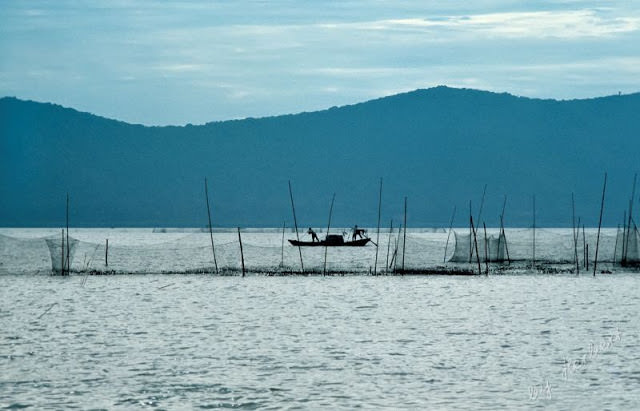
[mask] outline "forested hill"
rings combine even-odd
[[[292,220],[287,180],[292,182],[300,226],[326,226],[332,193],[337,193],[332,225],[376,225],[379,177],[383,177],[383,225],[400,222],[404,197],[408,196],[409,226],[447,226],[453,207],[457,206],[456,226],[467,225],[470,199],[476,217],[485,183],[487,190],[482,219],[490,226],[496,226],[504,198],[507,194],[506,223],[511,226],[531,225],[532,194],[536,195],[538,225],[565,226],[571,223],[571,192],[576,194],[576,212],[588,226],[597,224],[604,171],[609,173],[604,223],[614,227],[628,205],[634,173],[640,169],[640,94],[565,101],[532,99],[481,91],[437,87],[317,112],[210,123],[197,126],[144,127],[111,120],[56,105],[6,98],[0,99],[0,226],[59,226],[64,220],[65,195],[70,193],[72,225],[91,226],[205,226],[207,221],[203,182],[208,176],[214,226],[279,226]]]

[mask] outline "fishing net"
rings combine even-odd
[[[448,233],[443,230],[392,230],[382,229],[379,236],[371,229],[372,241],[364,247],[299,247],[291,246],[287,240],[298,238],[290,228],[283,234],[281,229],[241,230],[242,249],[237,231],[220,229],[213,232],[215,259],[209,233],[199,229],[187,232],[178,229],[170,230],[114,229],[74,229],[70,238],[69,264],[62,250],[62,239],[55,229],[42,236],[36,236],[37,229],[30,238],[11,236],[0,234],[0,274],[47,274],[60,272],[64,264],[70,273],[111,274],[137,274],[158,273],[240,275],[243,267],[247,273],[277,274],[296,273],[317,273],[391,273],[395,271],[418,272],[443,267],[469,267],[477,262],[474,244],[472,251],[468,233],[458,228],[448,245]],[[596,229],[587,229],[574,236],[572,229],[536,229],[535,254],[536,264],[548,262],[574,264],[577,258],[583,264],[585,260],[593,261],[596,241]],[[503,235],[499,229],[487,229],[487,253],[489,262],[502,264],[508,258],[512,262],[533,260],[533,233],[531,229],[506,229]],[[604,229],[600,237],[599,262],[621,261],[621,236],[615,229]],[[636,230],[634,236],[628,236],[626,250],[627,261],[638,261],[638,236]],[[484,232],[478,239],[478,250],[481,262],[485,261]],[[331,233],[338,234],[345,232],[350,240],[348,230],[336,228]],[[306,234],[299,234],[302,241],[311,240]],[[16,231],[22,235],[28,230]],[[319,229],[319,237],[325,238]]]
[[[637,228],[634,224],[634,227],[628,228],[618,229],[615,246],[614,258],[616,263],[622,265],[636,265],[640,264],[640,250],[638,245],[640,241],[640,235]]]
[[[584,260],[594,260],[596,245],[599,241],[598,262],[613,263],[617,235],[615,230],[609,229],[602,229],[598,240],[597,229],[592,228],[576,230],[568,229],[544,229],[536,228],[534,236],[534,229],[505,229],[502,236],[499,229],[488,230],[487,252],[489,262],[505,262],[534,261],[541,264],[549,263],[558,264],[574,264],[576,259],[584,265]],[[459,263],[470,263],[477,262],[473,237],[461,230],[455,230],[454,235],[454,249],[448,261]],[[476,234],[480,262],[485,262],[484,232],[478,230]]]

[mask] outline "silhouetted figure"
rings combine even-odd
[[[319,242],[319,238],[318,237],[314,230],[311,228],[308,229],[308,235],[309,233],[312,237],[312,242]]]
[[[355,226],[353,229],[352,241],[354,241],[357,239],[358,235],[361,239],[364,238],[364,233],[367,231],[364,229],[359,229],[357,225],[355,225]]]

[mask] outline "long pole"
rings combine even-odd
[[[241,255],[242,273],[242,277],[246,276],[245,275],[245,265],[244,261],[243,248],[240,231],[240,227],[237,228],[237,229],[239,241]]]
[[[573,191],[571,195],[572,207],[572,229],[574,244],[574,257],[576,268],[576,273],[579,274],[579,265],[577,249],[577,245],[578,239],[576,230],[575,209],[575,205],[574,194]]]
[[[205,193],[207,209],[208,217],[208,224],[211,244],[214,261],[215,271],[217,275],[218,273],[218,268],[213,238],[212,231],[212,227],[210,209],[209,199],[208,192],[208,186],[207,179],[205,176]]]
[[[326,236],[330,235],[329,234],[330,227],[332,215],[332,212],[335,199],[335,194],[334,192],[332,199],[329,214],[328,224],[327,228],[327,232]],[[325,237],[324,261],[323,270],[323,275],[326,275],[327,253],[328,248],[327,245],[327,238]],[[377,246],[376,249],[377,251]]]
[[[296,215],[295,208],[292,191],[291,184],[290,180],[289,179],[288,183],[291,202],[293,215],[294,219],[294,224],[296,233],[296,237],[298,242],[298,247],[300,259],[301,266],[301,270],[304,274],[304,268],[302,255],[301,250],[301,248],[299,244],[299,235]]]
[[[105,266],[108,267],[108,255],[109,241],[110,240],[106,239],[105,256]]]
[[[582,227],[583,241],[583,260],[585,268],[585,270],[588,270],[588,263],[587,248],[586,239],[585,226],[583,223]]]
[[[65,275],[65,248],[65,231],[66,230],[62,229],[61,234],[62,234],[61,239],[61,268],[60,275]]]
[[[397,267],[399,258],[398,257],[398,253],[400,237],[402,232],[402,225],[401,223],[398,229],[398,235],[396,239],[395,246],[394,254],[392,256],[392,262],[391,262],[394,266],[394,273],[397,272]]]
[[[381,177],[380,179],[379,199],[378,206],[378,214],[377,229],[376,246],[376,250],[374,266],[374,275],[377,275],[377,268],[378,254],[379,248],[378,246],[379,242],[380,230],[381,210],[382,194],[383,180]]]
[[[404,200],[404,230],[403,245],[402,266],[402,272],[404,275],[405,263],[405,254],[406,244],[407,224],[407,197],[405,197]]]
[[[443,263],[446,263],[446,258],[447,254],[448,244],[449,241],[453,223],[456,211],[456,207],[455,204],[453,210],[452,215],[450,221],[447,239],[446,241],[444,255],[443,259]]]
[[[629,213],[627,229],[627,238],[626,238],[624,250],[625,250],[624,255],[623,261],[625,261],[626,262],[628,250],[628,246],[629,240],[630,235],[629,235],[631,228],[633,205],[635,194],[636,183],[637,177],[637,172],[634,176],[632,192],[632,195],[630,200]]]
[[[69,274],[70,270],[70,253],[69,232],[69,195],[67,192],[66,203],[66,241],[66,260],[67,274]]]
[[[597,234],[596,247],[594,261],[593,275],[595,277],[597,264],[599,247],[599,242],[601,227],[605,196],[607,180],[607,174],[605,171],[604,180],[601,204],[598,230]]]
[[[479,257],[477,239],[476,234],[476,230],[475,230],[472,216],[470,214],[470,225],[472,229],[473,235],[473,239],[475,247],[475,250],[478,268],[478,274],[482,274],[481,269],[480,261]]]
[[[486,268],[485,275],[488,275],[489,271],[489,263],[488,246],[487,233],[486,229],[486,225],[483,221],[484,237],[485,247],[485,264]]]
[[[388,268],[390,268],[389,263],[389,256],[390,250],[391,238],[393,234],[393,219],[391,219],[390,222],[390,226],[388,238],[388,243],[386,260],[385,269],[385,273],[386,273]]]
[[[282,239],[281,250],[281,267],[284,267],[284,247],[285,231],[286,221],[283,221]]]
[[[485,198],[487,186],[487,184],[485,184],[483,190],[483,192],[477,220],[476,221],[479,225],[479,223],[481,220],[484,202],[485,202]]]
[[[536,255],[535,257],[536,245],[536,239],[535,235],[536,225],[536,214],[535,197],[535,193],[533,196],[533,234],[532,255],[532,268],[535,267]]]

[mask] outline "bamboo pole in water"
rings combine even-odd
[[[448,234],[446,242],[445,247],[443,262],[444,263],[446,263],[446,259],[448,246],[448,243],[450,239],[450,235],[452,230],[452,227],[456,211],[456,207],[455,204],[453,210],[452,215],[450,221]]]
[[[632,217],[633,206],[635,195],[636,182],[637,178],[637,172],[634,176],[632,192],[632,195],[630,200],[629,211],[628,223],[627,230],[627,238],[625,242],[625,246],[624,248],[625,252],[623,260],[625,263],[627,259],[629,236],[630,238],[629,232],[630,234]]]
[[[69,233],[69,195],[67,192],[66,201],[66,241],[66,248],[67,246],[66,253],[66,258],[67,276],[70,272],[70,254]]]
[[[63,228],[61,232],[62,233],[61,240],[61,266],[60,275],[64,275],[65,255],[65,231]]]
[[[379,247],[378,248],[380,232],[381,209],[382,193],[383,180],[381,177],[380,179],[379,199],[378,206],[378,214],[377,229],[376,246],[376,250],[374,266],[374,270],[373,274],[377,276],[377,266]]]
[[[335,194],[334,192],[332,199],[329,214],[328,224],[327,228],[327,232],[325,238],[324,256],[323,275],[326,275],[327,251],[328,251],[327,242],[327,238],[329,234],[330,227],[332,215],[332,212],[335,199]]]
[[[240,227],[237,228],[237,229],[239,241],[241,257],[242,271],[242,277],[246,276],[245,275],[245,265],[243,252],[243,248],[240,230]]]
[[[296,215],[295,208],[292,191],[291,184],[290,180],[289,179],[288,183],[291,202],[293,215],[294,219],[294,223],[296,234],[296,238],[299,243],[300,239],[299,241],[299,235]],[[298,248],[301,266],[301,270],[304,274],[304,268],[302,254],[300,245],[298,245]]]
[[[597,263],[599,247],[599,241],[601,228],[604,205],[605,196],[607,180],[607,174],[605,171],[601,203],[600,214],[599,219],[599,223],[596,242],[596,247],[594,259],[594,263],[593,276],[595,276],[597,267]]]
[[[482,215],[483,207],[485,200],[487,185],[488,184],[485,184],[483,190],[483,192],[480,205],[478,216],[476,220],[477,223],[478,221],[478,225],[481,220]]]
[[[489,265],[488,246],[487,233],[486,229],[486,225],[483,221],[484,236],[485,244],[485,266],[486,268],[485,275],[488,275],[489,271]]]
[[[286,221],[283,221],[282,239],[281,248],[281,262],[280,266],[283,267],[284,267],[284,247],[285,231]]]
[[[207,209],[208,217],[208,224],[211,244],[214,261],[215,271],[217,275],[218,273],[218,268],[213,238],[212,231],[212,225],[211,221],[210,208],[208,192],[208,186],[207,179],[205,176],[205,193]]]
[[[533,223],[532,227],[533,229],[532,250],[532,268],[535,267],[536,258],[535,254],[536,248],[536,236],[535,238],[536,230],[536,214],[535,197],[535,193],[533,196]]]
[[[625,245],[626,247],[627,229],[627,220],[626,211],[625,209],[623,216],[623,233],[622,240],[621,261],[621,265],[624,265],[625,256],[626,252]]]
[[[574,245],[574,260],[576,268],[576,274],[579,274],[579,265],[577,249],[577,245],[578,239],[576,230],[575,207],[574,193],[572,192],[571,196],[572,208],[572,229]]]
[[[402,265],[402,272],[404,275],[405,265],[405,256],[406,244],[407,224],[407,197],[405,197],[404,200],[404,231],[403,244]]]
[[[481,269],[480,261],[478,252],[478,248],[476,234],[476,230],[475,230],[472,216],[470,214],[470,224],[473,234],[473,239],[475,247],[475,250],[478,268],[478,274],[482,274]]]
[[[588,270],[588,263],[587,246],[586,241],[585,226],[583,223],[582,227],[583,239],[583,260],[585,268],[585,270]]]
[[[389,255],[390,249],[391,239],[393,232],[393,219],[391,219],[390,222],[390,226],[388,238],[388,244],[386,260],[385,269],[385,275],[387,272],[388,268],[390,268],[389,263]]]

